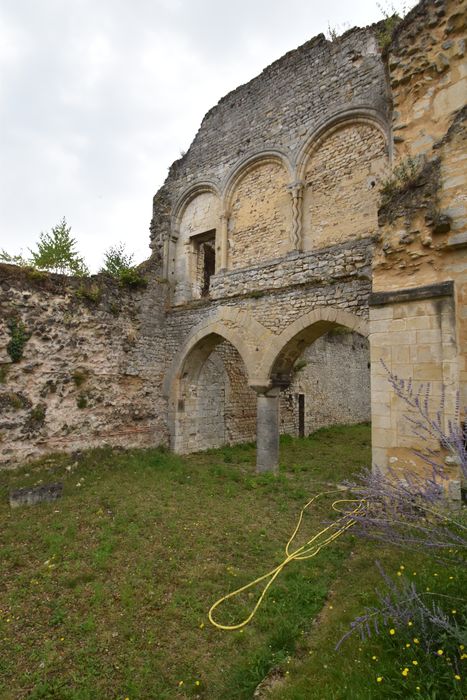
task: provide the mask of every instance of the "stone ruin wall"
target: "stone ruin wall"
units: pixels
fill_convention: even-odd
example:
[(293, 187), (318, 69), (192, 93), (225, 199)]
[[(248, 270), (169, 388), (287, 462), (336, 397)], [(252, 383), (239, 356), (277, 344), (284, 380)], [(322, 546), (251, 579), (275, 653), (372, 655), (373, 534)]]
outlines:
[[(381, 358), (403, 376), (432, 381), (436, 393), (443, 382), (466, 391), (467, 291), (465, 256), (465, 134), (461, 109), (465, 98), (465, 1), (431, 0), (419, 4), (402, 23), (383, 57), (376, 39), (377, 28), (353, 29), (333, 43), (319, 36), (269, 66), (260, 76), (226, 96), (207, 114), (187, 154), (172, 165), (166, 183), (155, 196), (151, 233), (152, 255), (148, 290), (126, 291), (100, 279), (102, 294), (98, 303), (75, 297), (80, 281), (50, 277), (46, 283), (4, 266), (1, 272), (0, 369), (8, 369), (0, 389), (0, 460), (6, 464), (58, 449), (76, 450), (105, 443), (128, 446), (167, 444), (173, 419), (162, 382), (189, 335), (223, 316), (254, 321), (258, 344), (277, 337), (312, 310), (331, 307), (371, 322), (373, 442), (376, 463), (405, 457), (413, 442), (379, 365)], [(352, 404), (359, 419), (367, 419), (366, 387), (368, 383), (366, 342), (361, 336), (336, 334), (319, 339), (300, 357), (308, 364), (295, 374), (292, 385), (282, 392), (282, 432), (297, 431), (296, 394), (308, 391), (306, 432), (326, 420), (346, 422)], [(219, 434), (227, 443), (255, 438), (255, 397), (235, 347), (225, 341), (215, 348), (184, 395), (187, 428), (180, 452), (215, 445)], [(398, 161), (422, 154), (425, 158), (416, 186), (397, 192), (376, 215), (380, 188), (392, 156)], [(198, 264), (190, 240), (200, 232), (216, 230), (216, 273), (211, 279), (210, 298), (201, 300), (192, 279)], [(5, 349), (10, 337), (4, 320), (12, 316), (21, 318), (31, 335), (20, 363), (11, 363)], [(349, 342), (355, 359), (349, 404), (338, 403), (344, 356), (349, 358)], [(79, 388), (72, 377), (76, 370), (87, 377)], [(386, 144), (393, 101), (393, 138)], [(244, 338), (243, 324), (227, 321)], [(422, 290), (417, 294), (399, 294), (406, 288)], [(76, 405), (81, 394), (86, 395), (86, 407)]]
[[(167, 444), (166, 404), (161, 395), (161, 385), (166, 363), (163, 317), (166, 287), (152, 279), (145, 291), (123, 289), (103, 275), (83, 281), (58, 275), (32, 274), (11, 266), (1, 265), (0, 330), (0, 464), (9, 465), (55, 451), (73, 452), (106, 444), (129, 447)], [(7, 324), (12, 319), (22, 322), (28, 338), (20, 362), (12, 362), (7, 349), (12, 337)]]
[(379, 360), (383, 359), (393, 372), (402, 377), (411, 377), (418, 383), (430, 384), (433, 410), (440, 406), (443, 384), (445, 388), (444, 424), (456, 416), (456, 398), (459, 391), (461, 405), (467, 405), (467, 191), (466, 126), (467, 71), (465, 54), (467, 9), (465, 0), (434, 0), (420, 3), (398, 27), (386, 55), (393, 103), (393, 124), (395, 165), (414, 163), (414, 173), (406, 182), (394, 187), (379, 213), (380, 240), (375, 249), (370, 317), (371, 328), (373, 452), (375, 463), (414, 468), (413, 448), (427, 446), (416, 442), (404, 415), (408, 409), (391, 392)]

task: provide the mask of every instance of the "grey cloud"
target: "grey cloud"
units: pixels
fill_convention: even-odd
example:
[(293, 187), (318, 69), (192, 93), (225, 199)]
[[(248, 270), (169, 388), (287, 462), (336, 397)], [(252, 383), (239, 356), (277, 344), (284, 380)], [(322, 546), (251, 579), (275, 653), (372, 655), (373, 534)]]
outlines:
[(13, 252), (33, 245), (41, 230), (49, 229), (65, 214), (84, 253), (96, 269), (105, 249), (114, 242), (125, 239), (141, 260), (148, 254), (148, 232), (152, 195), (162, 183), (171, 162), (188, 147), (204, 115), (225, 93), (258, 74), (267, 64), (322, 30), (348, 20), (352, 24), (366, 24), (378, 17), (373, 0), (363, 0), (344, 10), (342, 3), (332, 0), (324, 7), (313, 1), (239, 0), (235, 3), (210, 0), (68, 0), (2, 0), (0, 15), (0, 244)]

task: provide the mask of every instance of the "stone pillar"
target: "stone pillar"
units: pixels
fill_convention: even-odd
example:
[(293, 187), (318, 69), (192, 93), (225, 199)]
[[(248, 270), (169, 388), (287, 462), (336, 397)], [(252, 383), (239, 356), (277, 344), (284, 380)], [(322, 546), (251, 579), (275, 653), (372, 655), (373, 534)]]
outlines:
[(303, 187), (303, 182), (295, 182), (288, 187), (292, 198), (292, 221), (291, 238), (292, 250), (301, 251), (303, 247), (302, 234), (302, 209)]
[(216, 255), (216, 273), (221, 270), (226, 270), (228, 263), (228, 228), (230, 213), (226, 211), (224, 211), (221, 216), (221, 221), (220, 244), (219, 246), (220, 250), (219, 262)]
[(261, 390), (256, 389), (258, 393), (257, 400), (257, 450), (256, 469), (258, 473), (269, 472), (277, 473), (279, 468), (279, 401), (280, 387), (273, 387), (273, 388)]

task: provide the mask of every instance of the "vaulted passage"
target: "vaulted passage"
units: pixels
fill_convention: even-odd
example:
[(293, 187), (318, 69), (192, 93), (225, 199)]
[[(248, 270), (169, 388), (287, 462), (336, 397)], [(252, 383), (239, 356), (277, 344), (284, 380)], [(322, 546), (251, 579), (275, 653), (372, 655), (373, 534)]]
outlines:
[(322, 320), (301, 329), (286, 342), (276, 357), (271, 370), (272, 387), (266, 388), (262, 395), (263, 401), (258, 400), (258, 417), (257, 466), (259, 471), (278, 470), (278, 442), (280, 433), (305, 436), (321, 427), (339, 424), (348, 424), (368, 421), (370, 417), (370, 369), (369, 344), (366, 338), (346, 327), (329, 321)]
[(192, 452), (254, 440), (256, 433), (256, 394), (248, 385), (246, 369), (241, 356), (231, 343), (221, 337), (213, 334), (194, 347), (186, 360), (180, 382), (176, 409), (175, 432), (175, 449), (180, 453)]
[(290, 434), (296, 436), (306, 436), (320, 428), (338, 424), (350, 424), (370, 421), (370, 368), (369, 343), (366, 338), (343, 327), (338, 327), (323, 335), (305, 349), (294, 364), (290, 386), (281, 392), (280, 407), (280, 430), (282, 434)]

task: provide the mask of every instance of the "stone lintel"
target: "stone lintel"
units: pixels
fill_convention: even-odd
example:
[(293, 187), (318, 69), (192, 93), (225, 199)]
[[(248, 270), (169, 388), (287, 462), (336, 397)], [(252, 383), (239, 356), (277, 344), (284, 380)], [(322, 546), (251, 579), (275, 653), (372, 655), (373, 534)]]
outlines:
[(454, 292), (454, 281), (445, 281), (438, 283), (424, 286), (405, 289), (395, 290), (384, 292), (374, 292), (369, 295), (369, 307), (388, 305), (388, 304), (401, 303), (426, 299), (449, 296), (453, 296)]

